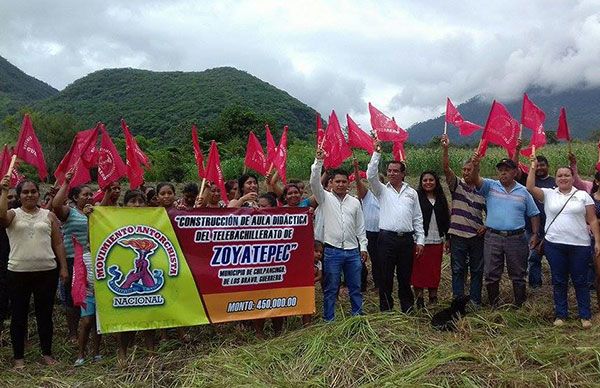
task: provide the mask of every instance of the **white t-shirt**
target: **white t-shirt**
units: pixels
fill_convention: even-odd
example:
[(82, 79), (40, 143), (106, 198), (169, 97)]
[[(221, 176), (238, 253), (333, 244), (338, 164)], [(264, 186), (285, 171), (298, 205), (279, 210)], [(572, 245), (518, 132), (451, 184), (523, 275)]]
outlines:
[[(549, 242), (579, 246), (590, 246), (590, 237), (586, 220), (586, 206), (594, 205), (593, 199), (585, 191), (579, 190), (574, 194), (560, 214), (556, 216), (570, 196), (577, 190), (574, 186), (569, 194), (561, 194), (558, 188), (552, 189), (541, 188), (544, 193), (544, 198), (543, 202), (546, 215), (546, 233), (545, 237)], [(550, 225), (550, 223), (556, 217), (555, 221)]]

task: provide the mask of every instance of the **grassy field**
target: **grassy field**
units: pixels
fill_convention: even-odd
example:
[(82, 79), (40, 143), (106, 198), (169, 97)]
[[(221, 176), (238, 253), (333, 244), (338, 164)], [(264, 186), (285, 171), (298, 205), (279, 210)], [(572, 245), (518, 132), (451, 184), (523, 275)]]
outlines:
[[(61, 364), (53, 367), (41, 366), (34, 324), (30, 325), (30, 343), (26, 351), (27, 368), (17, 372), (10, 370), (11, 360), (10, 345), (0, 347), (0, 385), (15, 387), (28, 386), (79, 387), (114, 386), (370, 386), (394, 385), (460, 386), (595, 386), (600, 380), (600, 322), (595, 296), (592, 300), (595, 316), (593, 329), (582, 331), (578, 320), (572, 318), (565, 327), (554, 328), (550, 285), (531, 295), (523, 309), (516, 310), (508, 306), (493, 311), (486, 307), (460, 321), (458, 333), (449, 333), (434, 331), (430, 325), (431, 314), (446, 305), (450, 297), (450, 281), (448, 261), (444, 260), (441, 289), (441, 305), (410, 315), (377, 312), (377, 296), (372, 292), (367, 292), (365, 303), (366, 317), (346, 317), (349, 307), (346, 294), (342, 291), (335, 324), (323, 324), (319, 318), (309, 328), (302, 328), (298, 317), (289, 318), (284, 333), (276, 337), (270, 334), (266, 340), (257, 339), (252, 330), (236, 323), (189, 328), (193, 341), (185, 345), (178, 342), (174, 330), (169, 330), (169, 340), (161, 342), (156, 354), (152, 355), (143, 350), (142, 339), (138, 335), (137, 344), (126, 364), (118, 364), (115, 355), (115, 340), (113, 336), (105, 336), (102, 349), (104, 361), (77, 368), (71, 366), (75, 358), (75, 346), (67, 342), (63, 317), (58, 307), (55, 316), (56, 327), (54, 351)], [(502, 297), (509, 303), (512, 299), (509, 284), (504, 283)], [(320, 311), (320, 287), (317, 287), (317, 311)], [(577, 317), (571, 297), (571, 317)]]

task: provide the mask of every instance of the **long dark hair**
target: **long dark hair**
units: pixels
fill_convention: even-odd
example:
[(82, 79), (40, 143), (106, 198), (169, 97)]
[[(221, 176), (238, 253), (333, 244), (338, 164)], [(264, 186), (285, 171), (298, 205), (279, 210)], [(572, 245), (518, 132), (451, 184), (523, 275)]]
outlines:
[[(238, 180), (238, 197), (241, 197), (248, 193), (244, 193), (244, 186), (245, 182), (251, 178), (253, 178), (257, 184), (258, 186), (258, 179), (256, 175), (249, 173), (245, 174), (243, 174)], [(257, 194), (258, 192), (258, 187), (257, 189)]]
[(419, 185), (417, 189), (417, 192), (420, 198), (426, 198), (427, 194), (422, 185), (422, 180), (425, 175), (432, 175), (434, 178), (436, 184), (434, 190), (433, 190), (435, 198), (436, 203), (440, 203), (447, 212), (448, 208), (448, 203), (440, 181), (439, 177), (435, 171), (428, 170), (421, 173), (419, 180)]

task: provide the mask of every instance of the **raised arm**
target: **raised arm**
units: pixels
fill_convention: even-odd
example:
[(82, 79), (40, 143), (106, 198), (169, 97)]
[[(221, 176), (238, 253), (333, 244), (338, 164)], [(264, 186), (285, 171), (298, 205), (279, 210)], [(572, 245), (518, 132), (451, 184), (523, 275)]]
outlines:
[(484, 181), (482, 177), (480, 175), (480, 164), (481, 158), (478, 153), (477, 151), (473, 154), (472, 158), (473, 168), (471, 175), (471, 181), (475, 183), (476, 186), (479, 190), (483, 185)]
[(449, 162), (449, 140), (448, 135), (444, 134), (441, 139), (442, 151), (442, 165), (446, 179), (447, 185), (451, 188), (455, 186), (456, 180), (456, 176), (450, 167)]
[(73, 172), (68, 172), (65, 176), (64, 182), (60, 187), (58, 191), (52, 200), (51, 204), (52, 210), (56, 215), (60, 221), (64, 222), (67, 220), (70, 211), (69, 206), (65, 205), (67, 198), (70, 183), (73, 177)]
[(594, 194), (591, 191), (593, 186), (593, 182), (581, 179), (578, 173), (577, 162), (576, 157), (573, 153), (569, 153), (568, 158), (570, 167), (572, 171), (574, 180), (573, 186), (578, 189), (586, 191), (589, 194)]
[(515, 180), (520, 181), (522, 177), (523, 173), (521, 169), (517, 166), (519, 166), (519, 157), (522, 146), (522, 139), (518, 137), (514, 154), (511, 158), (517, 167), (517, 174), (515, 178)]
[(537, 161), (536, 157), (532, 155), (530, 158), (530, 173), (527, 175), (526, 186), (527, 189), (535, 199), (539, 202), (544, 202), (544, 194), (543, 190), (535, 186), (535, 173), (533, 173), (537, 167)]
[(381, 156), (381, 145), (380, 140), (374, 139), (375, 150), (368, 165), (367, 172), (367, 178), (371, 186), (371, 190), (375, 196), (379, 198), (380, 194), (384, 190), (385, 186), (379, 181), (378, 171), (379, 163)]
[(283, 194), (283, 188), (281, 184), (280, 185), (281, 180), (276, 169), (272, 169), (270, 173), (266, 176), (266, 182), (268, 187), (271, 192), (275, 193), (277, 198), (281, 198)]
[(357, 190), (358, 198), (361, 200), (365, 197), (368, 191), (361, 179), (358, 161), (354, 156), (353, 161), (353, 163), (355, 179)]
[(14, 217), (14, 211), (8, 211), (8, 192), (10, 188), (10, 176), (6, 175), (0, 182), (0, 225), (5, 227), (9, 226), (12, 221)]
[(316, 157), (311, 169), (310, 181), (309, 181), (313, 195), (315, 199), (318, 204), (322, 204), (325, 200), (326, 195), (321, 182), (321, 171), (323, 164), (324, 156), (324, 152), (321, 148), (317, 148)]

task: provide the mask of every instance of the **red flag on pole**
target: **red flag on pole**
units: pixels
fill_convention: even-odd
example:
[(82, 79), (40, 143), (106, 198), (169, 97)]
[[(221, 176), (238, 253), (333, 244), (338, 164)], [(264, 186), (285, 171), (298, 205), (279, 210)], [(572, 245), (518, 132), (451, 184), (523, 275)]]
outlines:
[(44, 181), (48, 174), (41, 146), (33, 128), (30, 116), (25, 113), (22, 124), (18, 140), (14, 150), (16, 156), (23, 161), (33, 166), (37, 169), (40, 180)]
[(352, 152), (343, 134), (337, 117), (334, 110), (332, 110), (323, 142), (322, 148), (325, 152), (324, 164), (325, 168), (338, 168), (346, 159), (352, 155)]
[(266, 149), (267, 153), (266, 155), (268, 160), (272, 162), (277, 150), (274, 139), (272, 135), (268, 124), (265, 125), (266, 135), (266, 139), (267, 147)]
[(546, 137), (543, 126), (545, 119), (545, 113), (531, 101), (525, 92), (524, 96), (522, 108), (521, 124), (526, 127), (531, 129), (533, 132), (529, 146), (521, 151), (521, 154), (528, 157), (532, 154), (532, 145), (537, 149), (542, 148), (546, 143)]
[(457, 109), (453, 104), (449, 98), (447, 98), (446, 113), (445, 120), (446, 122), (455, 126), (459, 129), (460, 136), (468, 136), (478, 130), (482, 129), (483, 127), (468, 121), (465, 121), (462, 116)]
[(477, 151), (477, 153), (482, 159), (486, 154), (488, 146), (488, 142), (487, 140), (482, 138), (480, 142)]
[(520, 128), (519, 122), (513, 118), (505, 107), (500, 103), (494, 101), (491, 108), (482, 137), (490, 143), (504, 147), (509, 153), (514, 153)]
[(225, 182), (222, 171), (221, 167), (220, 158), (216, 142), (213, 140), (210, 147), (208, 158), (206, 166), (206, 179), (211, 182), (217, 185), (220, 189), (221, 197), (224, 203), (228, 203), (227, 192), (225, 188)]
[(348, 143), (350, 147), (363, 149), (367, 151), (369, 154), (373, 154), (374, 151), (373, 140), (370, 135), (361, 129), (351, 118), (347, 113), (348, 137)]
[(111, 184), (127, 174), (127, 168), (125, 164), (122, 160), (115, 146), (105, 128), (104, 124), (100, 123), (101, 141), (100, 147), (98, 150), (98, 183), (101, 189), (104, 189)]
[(71, 295), (73, 301), (73, 305), (77, 307), (86, 307), (87, 286), (88, 286), (86, 265), (83, 260), (83, 248), (82, 246), (74, 235), (71, 235), (74, 251), (74, 258), (72, 282)]
[(395, 160), (402, 161), (402, 162), (406, 161), (406, 153), (404, 147), (404, 143), (402, 142), (394, 142), (393, 145), (393, 153), (392, 151)]
[(128, 127), (125, 122), (125, 120), (121, 120), (121, 125), (124, 132), (126, 145), (126, 172), (130, 185), (130, 189), (134, 190), (141, 186), (143, 182), (144, 170), (141, 164), (144, 160), (148, 162), (146, 155), (140, 149), (135, 139), (131, 134)]
[(377, 136), (380, 141), (396, 141), (405, 142), (408, 138), (408, 132), (399, 127), (396, 123), (394, 119), (391, 119), (378, 110), (370, 102), (368, 105), (370, 114), (370, 118), (372, 129), (376, 132)]
[(319, 113), (317, 113), (316, 123), (317, 133), (317, 143), (318, 147), (320, 147), (322, 143), (323, 139), (325, 135), (325, 131), (324, 131), (322, 122), (321, 117)]
[(279, 145), (276, 150), (275, 156), (273, 160), (273, 165), (277, 170), (281, 179), (284, 184), (287, 184), (286, 179), (287, 150), (287, 144), (288, 126), (285, 126), (281, 137)]
[[(9, 150), (9, 147), (5, 144), (2, 152), (0, 155), (0, 177), (4, 177), (7, 174), (10, 167), (11, 161), (13, 155), (12, 150)], [(16, 187), (24, 178), (24, 176), (20, 174), (17, 170), (16, 166), (14, 166), (11, 174), (10, 183), (11, 187)]]
[(204, 166), (204, 162), (202, 152), (199, 143), (196, 124), (192, 125), (192, 137), (194, 153), (196, 163), (198, 171), (198, 175), (200, 179), (206, 178), (206, 171)]
[(127, 133), (131, 142), (130, 144), (133, 150), (133, 154), (138, 161), (138, 163), (142, 165), (147, 168), (150, 168), (150, 161), (148, 157), (142, 150), (138, 144), (136, 139), (132, 136), (130, 130), (123, 118), (121, 121), (121, 126), (126, 135), (126, 141), (127, 139)]
[[(74, 175), (68, 187), (75, 187), (86, 183), (92, 180), (88, 169), (92, 167), (89, 154), (93, 154), (95, 149), (99, 130), (98, 124), (95, 128), (78, 132), (75, 136), (69, 150), (59, 164), (54, 174), (57, 184), (63, 184), (65, 174), (73, 169)], [(86, 163), (85, 156), (87, 156), (89, 163)]]
[(259, 141), (255, 134), (251, 131), (248, 138), (247, 150), (245, 158), (245, 166), (252, 169), (256, 171), (263, 176), (267, 174), (267, 162), (262, 146)]
[(572, 140), (571, 139), (568, 123), (567, 124), (566, 109), (563, 107), (561, 107), (558, 128), (556, 134), (557, 139), (563, 139), (568, 141)]

